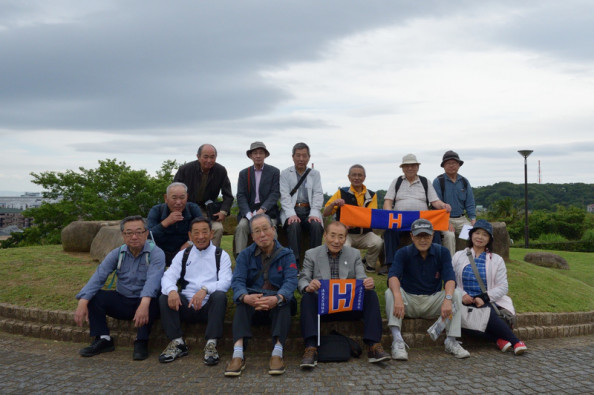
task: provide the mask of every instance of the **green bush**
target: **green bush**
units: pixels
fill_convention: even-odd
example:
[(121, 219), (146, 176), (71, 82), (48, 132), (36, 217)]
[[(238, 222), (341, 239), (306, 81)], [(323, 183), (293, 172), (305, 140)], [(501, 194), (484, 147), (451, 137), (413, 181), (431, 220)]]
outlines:
[(541, 234), (535, 241), (535, 242), (540, 243), (549, 243), (560, 242), (564, 242), (569, 241), (565, 237), (559, 234), (555, 233), (544, 233), (546, 234)]

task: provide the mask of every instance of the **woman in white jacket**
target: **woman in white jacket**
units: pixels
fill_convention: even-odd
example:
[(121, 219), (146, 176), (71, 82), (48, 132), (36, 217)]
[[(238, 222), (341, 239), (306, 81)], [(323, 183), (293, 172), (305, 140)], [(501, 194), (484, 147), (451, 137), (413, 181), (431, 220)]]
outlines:
[[(473, 305), (477, 308), (487, 308), (491, 310), (484, 332), (469, 329), (470, 333), (479, 333), (487, 339), (496, 343), (500, 350), (504, 352), (513, 347), (514, 353), (518, 356), (527, 350), (526, 344), (518, 339), (506, 323), (497, 315), (490, 302), (494, 302), (498, 306), (506, 309), (515, 314), (514, 307), (511, 298), (507, 297), (508, 287), (507, 274), (504, 260), (498, 255), (492, 252), (493, 234), (492, 225), (483, 219), (477, 221), (469, 234), (469, 247), (462, 251), (458, 251), (453, 258), (453, 266), (456, 276), (456, 284), (463, 294), (462, 303), (468, 306)], [(474, 273), (467, 254), (469, 250), (474, 258), (479, 274), (486, 288), (487, 292), (483, 293)]]

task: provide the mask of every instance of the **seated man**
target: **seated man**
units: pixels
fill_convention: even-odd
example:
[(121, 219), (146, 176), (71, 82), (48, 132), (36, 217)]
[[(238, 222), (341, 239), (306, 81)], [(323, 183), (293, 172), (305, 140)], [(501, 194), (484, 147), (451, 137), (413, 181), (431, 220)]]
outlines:
[[(216, 346), (223, 333), (223, 325), (227, 304), (226, 293), (230, 286), (232, 274), (230, 257), (225, 251), (213, 245), (211, 241), (214, 236), (211, 221), (203, 217), (197, 217), (191, 223), (188, 237), (193, 241), (193, 246), (184, 251), (177, 254), (173, 260), (171, 267), (166, 271), (161, 280), (161, 290), (162, 294), (159, 299), (162, 325), (170, 343), (159, 357), (160, 362), (171, 362), (178, 357), (187, 355), (188, 349), (182, 336), (181, 321), (194, 323), (199, 322), (207, 322), (205, 337), (207, 341), (203, 360), (206, 365), (215, 365), (219, 362), (219, 358)], [(178, 294), (178, 281), (181, 288)]]
[(411, 236), (413, 243), (398, 250), (389, 271), (388, 276), (389, 289), (385, 291), (386, 313), (388, 320), (388, 325), (393, 335), (392, 352), (392, 358), (398, 360), (408, 360), (408, 355), (400, 330), (403, 319), (405, 315), (412, 318), (449, 318), (450, 322), (446, 327), (447, 337), (444, 344), (446, 352), (453, 354), (457, 358), (466, 358), (470, 356), (469, 352), (462, 348), (455, 338), (461, 336), (461, 323), (460, 308), (462, 304), (462, 296), (460, 291), (455, 288), (455, 276), (451, 261), (451, 257), (448, 249), (438, 244), (432, 243), (433, 229), (432, 223), (425, 219), (417, 219), (411, 226)]
[[(372, 191), (367, 189), (363, 183), (366, 177), (365, 170), (362, 165), (356, 164), (349, 169), (348, 177), (351, 184), (349, 189), (348, 187), (340, 188), (328, 201), (325, 206), (323, 213), (324, 216), (335, 214), (336, 220), (340, 221), (340, 207), (346, 204), (374, 209), (378, 209), (377, 200), (377, 195)], [(372, 229), (355, 227), (357, 228), (349, 228), (345, 245), (367, 250), (366, 256), (363, 260), (365, 270), (370, 272), (375, 271), (378, 257), (383, 247), (383, 242), (382, 238), (374, 233)]]
[[(165, 259), (163, 251), (152, 243), (147, 242), (147, 228), (142, 216), (130, 216), (121, 220), (120, 227), (125, 244), (113, 250), (107, 255), (89, 281), (76, 296), (79, 301), (74, 316), (75, 321), (80, 327), (86, 320), (90, 326), (90, 335), (96, 337), (91, 345), (80, 350), (79, 354), (85, 357), (89, 357), (114, 350), (114, 343), (107, 326), (106, 315), (119, 319), (132, 320), (138, 329), (133, 354), (133, 360), (145, 360), (148, 356), (148, 338), (153, 321), (158, 315), (158, 306), (156, 298), (160, 287), (160, 281), (164, 271)], [(107, 278), (115, 270), (117, 277), (116, 291), (102, 290)]]
[(364, 320), (364, 329), (363, 340), (369, 346), (368, 357), (368, 362), (375, 363), (391, 359), (389, 354), (384, 351), (381, 344), (382, 330), (382, 321), (378, 298), (374, 288), (374, 280), (370, 277), (366, 277), (359, 251), (345, 245), (347, 234), (347, 227), (336, 220), (327, 226), (325, 232), (325, 245), (320, 246), (306, 251), (302, 270), (299, 274), (298, 288), (303, 294), (301, 302), (301, 327), (305, 345), (305, 351), (301, 364), (301, 368), (314, 368), (317, 364), (317, 321), (318, 299), (317, 292), (321, 285), (319, 279), (363, 279), (364, 288), (363, 311), (352, 311), (336, 313), (322, 316), (322, 321), (337, 320)]
[(275, 240), (275, 229), (270, 218), (265, 214), (257, 214), (250, 220), (250, 229), (254, 243), (240, 253), (236, 261), (236, 266), (233, 274), (232, 283), (236, 308), (233, 320), (233, 330), (234, 348), (231, 362), (226, 367), (225, 376), (239, 376), (245, 367), (244, 348), (248, 339), (252, 337), (251, 326), (253, 321), (262, 322), (270, 321), (274, 346), (269, 366), (269, 375), (279, 375), (284, 373), (286, 368), (283, 359), (283, 348), (289, 331), (291, 319), (290, 303), (297, 285), (297, 267), (293, 252), (289, 249), (281, 246), (279, 242)]
[(247, 156), (253, 161), (253, 165), (239, 172), (237, 192), (237, 202), (239, 210), (238, 219), (238, 223), (235, 232), (235, 257), (247, 247), (249, 232), (249, 220), (256, 214), (266, 213), (272, 219), (275, 225), (279, 214), (277, 203), (280, 197), (279, 186), (279, 180), (280, 172), (276, 167), (263, 163), (270, 154), (263, 142), (258, 141), (251, 144), (250, 149), (246, 151)]
[(296, 143), (292, 150), (292, 157), (294, 165), (282, 171), (280, 178), (281, 223), (286, 229), (289, 245), (298, 262), (300, 258), (300, 248), (302, 232), (309, 233), (310, 249), (321, 245), (323, 232), (322, 215), (321, 211), (323, 206), (323, 192), (320, 173), (315, 169), (307, 167), (310, 157), (309, 147), (304, 143)]
[(201, 210), (198, 205), (187, 201), (188, 196), (186, 184), (175, 182), (168, 186), (164, 197), (165, 203), (159, 204), (151, 208), (147, 218), (148, 228), (154, 238), (155, 243), (165, 252), (166, 266), (170, 265), (173, 258), (179, 251), (188, 247), (191, 243), (188, 238), (190, 227), (190, 222), (195, 218), (202, 216)]

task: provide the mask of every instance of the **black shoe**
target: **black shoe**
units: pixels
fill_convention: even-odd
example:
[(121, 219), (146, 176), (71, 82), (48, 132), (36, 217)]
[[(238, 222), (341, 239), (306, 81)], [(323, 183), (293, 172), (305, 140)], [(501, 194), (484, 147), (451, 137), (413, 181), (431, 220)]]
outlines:
[(388, 266), (385, 266), (383, 264), (377, 273), (379, 275), (388, 275), (389, 270)]
[(110, 352), (115, 350), (113, 339), (107, 340), (103, 339), (97, 336), (90, 346), (83, 348), (79, 350), (79, 354), (84, 357), (90, 357), (106, 352)]
[(300, 366), (303, 369), (314, 368), (317, 364), (318, 353), (317, 352), (317, 347), (306, 347)]
[(134, 345), (133, 360), (144, 360), (148, 358), (148, 341), (146, 340), (135, 340)]

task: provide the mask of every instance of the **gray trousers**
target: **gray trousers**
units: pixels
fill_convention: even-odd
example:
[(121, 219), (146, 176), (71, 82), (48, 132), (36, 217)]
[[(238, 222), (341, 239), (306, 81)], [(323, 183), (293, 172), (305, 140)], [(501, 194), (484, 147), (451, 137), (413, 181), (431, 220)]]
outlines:
[(225, 315), (227, 303), (226, 293), (220, 291), (216, 291), (210, 295), (207, 303), (198, 310), (188, 307), (189, 302), (186, 297), (180, 294), (181, 305), (178, 311), (172, 310), (168, 305), (168, 295), (161, 295), (159, 299), (162, 326), (169, 340), (172, 340), (183, 336), (181, 328), (181, 322), (197, 323), (198, 322), (207, 323), (205, 335), (205, 339), (220, 339), (223, 334), (223, 323)]

